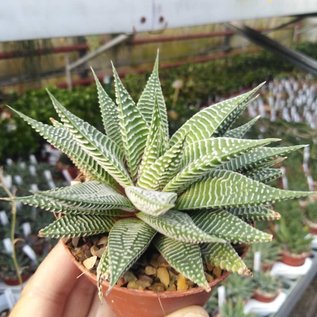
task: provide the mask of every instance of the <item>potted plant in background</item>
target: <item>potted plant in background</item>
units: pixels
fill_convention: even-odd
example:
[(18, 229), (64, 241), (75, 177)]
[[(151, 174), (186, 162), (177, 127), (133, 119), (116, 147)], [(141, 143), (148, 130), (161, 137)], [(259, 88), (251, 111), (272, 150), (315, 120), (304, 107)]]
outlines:
[[(167, 112), (159, 80), (157, 58), (153, 71), (139, 100), (136, 104), (127, 92), (114, 69), (116, 103), (112, 101), (96, 78), (99, 103), (105, 134), (68, 111), (51, 95), (51, 100), (62, 122), (52, 119), (53, 127), (38, 122), (17, 111), (15, 112), (41, 134), (46, 140), (69, 156), (86, 178), (85, 182), (70, 187), (38, 192), (31, 196), (19, 197), (17, 201), (42, 208), (61, 215), (57, 220), (40, 231), (41, 236), (57, 238), (68, 237), (65, 243), (75, 258), (75, 262), (98, 287), (101, 296), (106, 293), (105, 298), (117, 316), (161, 316), (182, 307), (193, 304), (203, 304), (208, 299), (210, 290), (227, 275), (222, 270), (246, 275), (250, 273), (237, 251), (252, 243), (270, 241), (272, 236), (255, 228), (248, 223), (258, 219), (271, 220), (280, 216), (266, 207), (272, 202), (309, 196), (309, 192), (289, 191), (270, 187), (261, 181), (281, 176), (279, 172), (269, 167), (271, 161), (303, 146), (266, 147), (278, 139), (250, 140), (242, 138), (256, 119), (236, 128), (231, 126), (254, 97), (262, 85), (246, 93), (203, 109), (189, 120), (170, 138), (168, 131)], [(134, 278), (144, 281), (144, 290), (126, 288)], [(158, 288), (154, 288), (155, 283), (160, 283)]]
[(272, 243), (257, 243), (252, 245), (245, 259), (245, 263), (246, 263), (248, 267), (253, 267), (254, 259), (254, 253), (256, 252), (260, 252), (261, 257), (261, 271), (270, 271), (275, 263), (279, 261), (281, 256), (281, 247), (277, 242), (276, 240), (273, 240)]
[(305, 206), (304, 211), (304, 223), (308, 226), (310, 234), (317, 235), (317, 202), (316, 200), (312, 200), (314, 201), (311, 201)]
[(236, 300), (230, 299), (225, 302), (221, 308), (221, 310), (220, 314), (216, 315), (216, 317), (256, 317), (256, 315), (252, 313), (245, 313), (244, 310), (244, 302), (241, 298), (237, 297)]
[(300, 266), (304, 264), (306, 259), (309, 255), (311, 250), (312, 237), (308, 233), (308, 229), (304, 226), (298, 224), (302, 222), (301, 216), (296, 217), (290, 217), (291, 219), (282, 218), (279, 224), (276, 234), (277, 241), (280, 243), (282, 250), (281, 258), (281, 262), (291, 266)]
[(254, 285), (254, 292), (252, 297), (256, 300), (261, 302), (268, 303), (274, 301), (277, 297), (279, 295), (280, 291), (281, 284), (278, 278), (274, 277), (267, 273), (263, 272), (258, 272), (254, 273), (253, 281)]

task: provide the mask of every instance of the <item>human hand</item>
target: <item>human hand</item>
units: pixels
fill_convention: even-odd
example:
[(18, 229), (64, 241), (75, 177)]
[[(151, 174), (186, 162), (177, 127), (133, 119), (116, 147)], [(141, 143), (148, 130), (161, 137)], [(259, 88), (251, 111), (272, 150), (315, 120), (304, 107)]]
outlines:
[[(49, 254), (29, 281), (22, 292), (20, 300), (18, 301), (9, 317), (115, 317), (111, 310), (105, 301), (101, 302), (97, 294), (97, 287), (86, 278), (85, 278), (67, 255), (65, 249), (60, 241)], [(166, 317), (208, 317), (208, 314), (200, 306), (192, 306), (176, 311)]]
[(20, 300), (18, 301), (9, 317), (115, 317), (105, 302), (100, 302), (97, 292), (97, 288), (84, 276), (81, 273), (68, 256), (61, 242), (59, 242), (48, 255), (35, 273), (26, 285), (22, 292)]

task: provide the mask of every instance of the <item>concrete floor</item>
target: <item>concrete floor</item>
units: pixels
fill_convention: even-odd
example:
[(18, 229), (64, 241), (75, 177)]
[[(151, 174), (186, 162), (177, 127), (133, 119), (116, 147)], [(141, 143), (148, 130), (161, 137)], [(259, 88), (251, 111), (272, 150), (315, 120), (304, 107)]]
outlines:
[(289, 317), (317, 317), (317, 277), (316, 275), (314, 279), (312, 282), (309, 286), (304, 293), (302, 297), (296, 305)]

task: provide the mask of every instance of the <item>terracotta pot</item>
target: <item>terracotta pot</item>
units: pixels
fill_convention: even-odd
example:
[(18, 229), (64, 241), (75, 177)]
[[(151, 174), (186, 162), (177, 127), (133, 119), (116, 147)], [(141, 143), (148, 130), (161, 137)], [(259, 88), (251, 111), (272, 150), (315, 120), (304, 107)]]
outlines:
[(254, 291), (252, 298), (258, 301), (265, 303), (269, 303), (275, 300), (276, 299), (280, 292), (278, 289), (275, 293), (270, 293), (264, 292), (258, 289)]
[[(1, 274), (1, 279), (6, 285), (11, 286), (15, 286), (20, 285), (20, 283), (17, 277), (9, 277), (4, 275), (2, 276)], [(27, 281), (31, 276), (31, 274), (23, 274), (21, 277), (23, 283)]]
[(317, 223), (313, 222), (310, 220), (306, 218), (304, 219), (304, 223), (308, 226), (309, 232), (313, 235), (317, 235)]
[(306, 259), (309, 255), (308, 251), (300, 254), (293, 254), (283, 249), (281, 257), (281, 262), (291, 266), (300, 266), (304, 264)]
[[(208, 300), (212, 292), (207, 292), (203, 289), (199, 287), (191, 289), (187, 291), (168, 291), (156, 293), (148, 290), (145, 291), (141, 290), (129, 289), (122, 287), (114, 286), (109, 295), (104, 297), (107, 303), (114, 313), (116, 317), (162, 317), (179, 309), (193, 305), (204, 305)], [(94, 285), (97, 285), (96, 275), (88, 271), (81, 263), (77, 262), (66, 245), (64, 245), (68, 253), (77, 267), (83, 272)], [(213, 281), (209, 284), (212, 289), (214, 288), (228, 276), (230, 272), (224, 272), (221, 276)], [(104, 294), (110, 285), (105, 281), (102, 286)]]

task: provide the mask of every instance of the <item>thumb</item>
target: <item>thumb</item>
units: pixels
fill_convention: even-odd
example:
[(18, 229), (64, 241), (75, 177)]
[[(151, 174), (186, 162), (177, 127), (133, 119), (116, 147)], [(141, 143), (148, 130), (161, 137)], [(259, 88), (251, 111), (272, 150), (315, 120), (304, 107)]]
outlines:
[(172, 313), (166, 316), (167, 317), (207, 317), (209, 316), (205, 309), (200, 306), (198, 306), (194, 305), (196, 306), (191, 306), (183, 308)]

